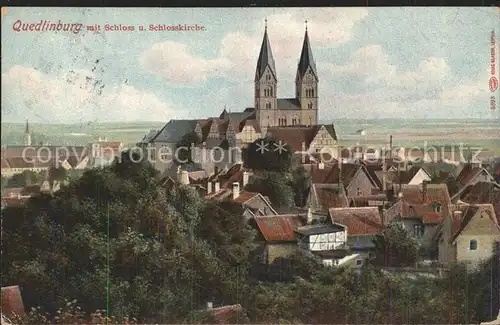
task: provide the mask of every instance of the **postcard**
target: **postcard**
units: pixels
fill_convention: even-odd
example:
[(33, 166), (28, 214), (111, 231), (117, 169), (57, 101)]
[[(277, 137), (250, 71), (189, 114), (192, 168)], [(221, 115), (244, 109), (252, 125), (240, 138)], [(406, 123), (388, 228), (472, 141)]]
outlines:
[(88, 323), (144, 324), (149, 323), (284, 323), (297, 324), (426, 323), (499, 324), (500, 292), (498, 265), (500, 250), (500, 199), (499, 26), (500, 11), (497, 7), (149, 8), (3, 7), (1, 11), (2, 235), (2, 319), (13, 324)]

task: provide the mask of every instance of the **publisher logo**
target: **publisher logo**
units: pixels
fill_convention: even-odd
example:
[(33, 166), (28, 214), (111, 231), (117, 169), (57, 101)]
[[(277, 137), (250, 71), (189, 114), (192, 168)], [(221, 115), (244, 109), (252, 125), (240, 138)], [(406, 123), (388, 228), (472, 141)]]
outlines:
[(498, 79), (494, 76), (490, 78), (489, 83), (489, 88), (491, 92), (493, 92), (497, 90), (498, 86)]

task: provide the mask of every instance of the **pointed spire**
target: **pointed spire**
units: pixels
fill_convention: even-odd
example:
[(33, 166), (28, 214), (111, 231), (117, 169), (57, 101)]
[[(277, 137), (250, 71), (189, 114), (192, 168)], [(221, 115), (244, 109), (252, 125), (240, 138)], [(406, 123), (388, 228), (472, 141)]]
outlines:
[(25, 133), (29, 133), (29, 129), (28, 118), (26, 121)]
[(297, 71), (299, 78), (303, 78), (308, 68), (310, 68), (318, 81), (318, 76), (314, 59), (313, 57), (307, 30), (307, 19), (306, 22), (306, 27), (303, 45)]
[(268, 66), (276, 79), (277, 77), (275, 65), (274, 59), (272, 53), (270, 44), (267, 33), (267, 18), (265, 21), (265, 30), (263, 39), (259, 56), (256, 70), (255, 81), (261, 80), (260, 79)]

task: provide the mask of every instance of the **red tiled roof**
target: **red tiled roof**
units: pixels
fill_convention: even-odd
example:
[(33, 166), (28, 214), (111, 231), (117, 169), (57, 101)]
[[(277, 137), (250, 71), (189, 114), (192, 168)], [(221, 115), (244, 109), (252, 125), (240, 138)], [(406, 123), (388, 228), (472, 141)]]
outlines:
[(442, 220), (443, 218), (440, 213), (434, 212), (426, 212), (428, 213), (424, 213), (422, 217), (422, 222), (425, 224), (439, 224)]
[(334, 207), (340, 208), (343, 207), (348, 207), (349, 205), (348, 199), (342, 186), (339, 187), (335, 184), (313, 184), (311, 188), (312, 194), (317, 204), (323, 207), (327, 210)]
[(449, 239), (451, 244), (460, 234), (465, 228), (470, 221), (479, 210), (484, 210), (490, 218), (493, 223), (499, 228), (498, 220), (494, 216), (495, 213), (491, 204), (479, 204), (477, 205), (460, 205), (457, 210), (462, 212), (461, 218), (457, 218), (453, 213), (452, 218), (452, 237)]
[(15, 314), (20, 316), (24, 316), (25, 314), (24, 306), (19, 286), (10, 286), (6, 287), (1, 287), (1, 307), (2, 313), (9, 317), (13, 316)]
[(259, 196), (259, 193), (244, 191), (240, 191), (240, 192), (239, 196), (235, 199), (232, 201), (241, 204), (243, 204), (257, 196)]
[(308, 150), (310, 144), (320, 129), (321, 125), (315, 125), (317, 126), (305, 127), (271, 127), (267, 129), (267, 132), (270, 137), (280, 141), (282, 141), (289, 145), (294, 152)]
[[(423, 185), (404, 185), (402, 188), (402, 196), (401, 200), (386, 212), (387, 219), (390, 220), (399, 215), (402, 219), (409, 218), (415, 218), (422, 219), (423, 223), (425, 218), (426, 222), (439, 223), (449, 214), (449, 209), (451, 202), (446, 184), (427, 184), (424, 197)], [(439, 205), (439, 212), (437, 211), (437, 205)], [(438, 219), (437, 215), (441, 216)]]
[(275, 215), (273, 216), (257, 216), (254, 218), (260, 231), (267, 242), (287, 242), (296, 241), (296, 237), (295, 230), (299, 227), (304, 225), (303, 216), (301, 215)]
[(27, 185), (21, 190), (20, 194), (26, 196), (40, 193), (40, 185)]
[(255, 130), (255, 132), (260, 133), (262, 132), (259, 124), (257, 120), (247, 119), (243, 121), (242, 120), (239, 131), (241, 132), (242, 128), (246, 126), (253, 126), (253, 127)]
[(388, 197), (384, 194), (375, 194), (373, 195), (363, 196), (350, 198), (350, 201), (353, 207), (370, 207), (370, 201), (385, 202), (389, 204)]
[(225, 306), (214, 308), (209, 311), (212, 317), (212, 321), (216, 324), (231, 324), (238, 320), (239, 316), (244, 312), (242, 306), (238, 304), (235, 305)]
[(21, 194), (24, 188), (22, 187), (18, 188), (11, 188), (5, 189), (3, 193), (3, 197), (16, 197)]
[(329, 214), (332, 222), (347, 226), (347, 235), (372, 235), (380, 233), (382, 229), (382, 220), (379, 211), (377, 207), (357, 207), (355, 208), (335, 208), (329, 209)]
[[(319, 169), (317, 164), (310, 164), (308, 165), (304, 165), (304, 167), (309, 174), (311, 178), (311, 182), (314, 184), (338, 184), (340, 181), (340, 173), (339, 164), (324, 164), (324, 169)], [(342, 163), (342, 182), (345, 188), (348, 186), (360, 168), (366, 172), (365, 167), (359, 164), (351, 163)]]
[(487, 170), (483, 169), (485, 168), (474, 166), (471, 164), (466, 164), (463, 168), (459, 174), (456, 179), (460, 187), (463, 187), (469, 185), (469, 184), (473, 179), (475, 177), (480, 173)]
[(1, 205), (2, 207), (13, 206), (21, 207), (24, 206), (27, 200), (27, 198), (8, 197), (2, 197), (1, 201)]

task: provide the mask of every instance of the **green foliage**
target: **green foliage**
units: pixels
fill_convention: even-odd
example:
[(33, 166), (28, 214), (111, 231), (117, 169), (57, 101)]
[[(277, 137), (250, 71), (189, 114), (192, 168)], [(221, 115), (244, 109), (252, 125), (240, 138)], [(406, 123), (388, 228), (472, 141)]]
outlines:
[(274, 208), (275, 207), (289, 207), (294, 206), (294, 194), (291, 186), (290, 185), (290, 178), (289, 174), (278, 172), (263, 172), (258, 176), (252, 177), (247, 185), (246, 190), (254, 192), (258, 192), (265, 196), (268, 196)]
[(248, 145), (248, 147), (243, 152), (243, 159), (245, 167), (260, 171), (288, 172), (291, 169), (293, 152), (289, 145), (271, 138), (261, 138)]
[(302, 165), (292, 170), (291, 177), (292, 177), (291, 186), (294, 192), (294, 201), (296, 206), (300, 207), (304, 207), (307, 202), (307, 196), (311, 185), (311, 181), (310, 176)]
[[(181, 165), (188, 164), (193, 164), (192, 147), (201, 144), (201, 140), (195, 132), (191, 132), (184, 135), (181, 139), (176, 145), (176, 151), (179, 153), (174, 158), (177, 164)], [(182, 147), (184, 149), (178, 149)]]
[(413, 266), (417, 262), (420, 249), (418, 242), (398, 223), (388, 225), (382, 232), (382, 235), (376, 238), (374, 241), (376, 252), (375, 264), (383, 266), (399, 267), (406, 266)]
[(2, 177), (2, 185), (5, 180), (5, 188), (17, 188), (24, 187), (27, 185), (31, 185), (40, 184), (44, 179), (45, 175), (45, 171), (37, 172), (26, 170), (21, 173), (15, 174), (12, 177), (4, 179)]
[[(43, 195), (31, 198), (26, 207), (9, 207), (2, 211), (2, 251), (1, 277), (2, 285), (21, 285), (26, 307), (43, 306), (32, 311), (18, 324), (57, 324), (210, 323), (214, 321), (207, 312), (198, 313), (208, 300), (217, 305), (241, 303), (249, 317), (235, 320), (240, 323), (322, 324), (373, 323), (415, 324), (474, 323), (491, 320), (500, 306), (499, 255), (489, 258), (474, 272), (458, 265), (443, 278), (416, 277), (411, 278), (387, 274), (369, 265), (358, 271), (346, 268), (329, 268), (300, 253), (286, 259), (278, 259), (261, 278), (249, 274), (255, 233), (244, 221), (241, 207), (228, 202), (203, 202), (190, 187), (179, 186), (166, 193), (158, 184), (155, 170), (147, 163), (124, 158), (110, 166), (89, 170), (54, 195)], [(395, 225), (384, 230), (384, 237), (377, 242), (383, 265), (388, 260), (395, 265), (411, 265), (416, 258), (417, 250), (409, 235)], [(274, 182), (289, 188), (291, 197), (290, 178), (284, 173), (264, 173), (261, 185)], [(78, 307), (66, 298), (80, 301)], [(392, 258), (385, 259), (386, 248)], [(109, 315), (102, 311), (108, 308)]]
[(67, 171), (64, 167), (60, 166), (59, 167), (51, 166), (49, 169), (49, 182), (52, 183), (55, 181), (62, 181), (66, 180), (67, 176)]

